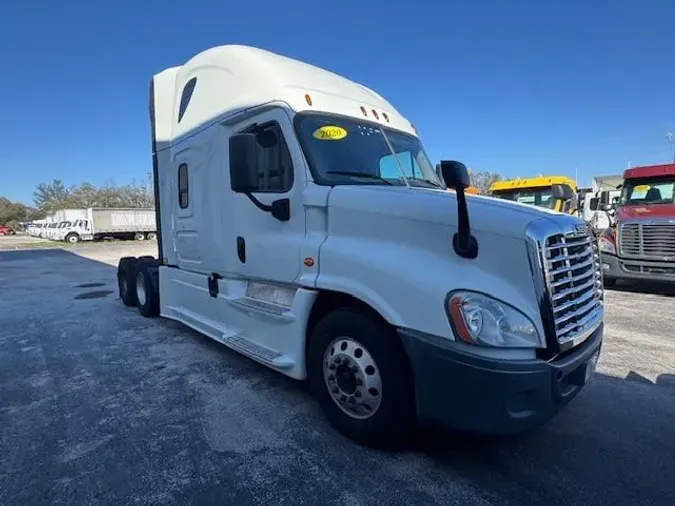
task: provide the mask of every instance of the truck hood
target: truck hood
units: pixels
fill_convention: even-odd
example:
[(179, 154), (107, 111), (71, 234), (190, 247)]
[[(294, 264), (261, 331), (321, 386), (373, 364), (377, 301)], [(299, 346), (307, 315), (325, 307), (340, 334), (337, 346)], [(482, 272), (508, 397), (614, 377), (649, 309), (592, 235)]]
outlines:
[(675, 204), (657, 204), (648, 206), (634, 205), (622, 206), (616, 209), (616, 217), (618, 221), (645, 218), (670, 218), (675, 219)]
[[(329, 207), (346, 208), (368, 213), (376, 213), (409, 220), (415, 220), (457, 227), (457, 207), (456, 194), (450, 191), (421, 188), (375, 186), (350, 186), (345, 185), (336, 187), (331, 191), (328, 203)], [(515, 237), (524, 238), (525, 228), (531, 222), (538, 219), (555, 217), (556, 221), (567, 218), (577, 220), (568, 215), (550, 210), (490, 197), (474, 195), (466, 196), (472, 231)]]

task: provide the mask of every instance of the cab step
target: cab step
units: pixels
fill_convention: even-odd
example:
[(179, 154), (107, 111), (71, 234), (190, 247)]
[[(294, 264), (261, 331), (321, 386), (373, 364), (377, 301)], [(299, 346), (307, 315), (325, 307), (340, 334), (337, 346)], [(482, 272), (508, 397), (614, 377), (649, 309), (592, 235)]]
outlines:
[(229, 300), (230, 304), (234, 306), (237, 309), (249, 313), (254, 313), (265, 316), (271, 317), (278, 320), (282, 320), (287, 322), (291, 322), (295, 320), (295, 315), (291, 312), (289, 307), (245, 296)]
[(229, 335), (226, 333), (222, 335), (221, 342), (227, 346), (247, 356), (274, 368), (281, 369), (289, 369), (295, 367), (295, 362), (289, 356), (256, 343), (239, 334)]

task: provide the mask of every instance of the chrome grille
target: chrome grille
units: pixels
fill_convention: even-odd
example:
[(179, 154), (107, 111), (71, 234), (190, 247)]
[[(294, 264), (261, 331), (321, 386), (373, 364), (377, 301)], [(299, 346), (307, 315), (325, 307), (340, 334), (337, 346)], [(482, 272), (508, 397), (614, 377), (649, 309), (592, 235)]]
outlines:
[(642, 247), (644, 256), (656, 258), (675, 257), (675, 223), (655, 223), (653, 224), (642, 224)]
[(638, 256), (641, 254), (640, 239), (640, 229), (639, 224), (635, 223), (630, 224), (622, 224), (619, 235), (619, 239), (620, 253), (623, 255), (634, 256)]
[(543, 241), (543, 261), (545, 284), (550, 298), (557, 341), (562, 344), (573, 340), (582, 335), (602, 317), (603, 294), (600, 256), (596, 239), (592, 237), (588, 231), (551, 235)]
[(619, 236), (620, 248), (620, 253), (625, 256), (656, 259), (666, 259), (675, 258), (675, 223), (671, 222), (658, 222), (654, 223), (626, 223), (621, 225)]

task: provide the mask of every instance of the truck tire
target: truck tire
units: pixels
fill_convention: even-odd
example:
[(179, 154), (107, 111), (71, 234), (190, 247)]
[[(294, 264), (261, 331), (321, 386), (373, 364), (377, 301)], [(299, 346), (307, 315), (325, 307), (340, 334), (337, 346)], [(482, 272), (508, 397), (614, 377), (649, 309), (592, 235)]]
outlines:
[(308, 372), (311, 388), (330, 424), (344, 435), (363, 445), (378, 448), (392, 448), (403, 447), (407, 442), (415, 425), (414, 385), (409, 361), (401, 342), (387, 324), (357, 309), (340, 308), (326, 315), (317, 323), (312, 332), (308, 357)]
[(158, 277), (158, 270), (154, 259), (143, 259), (136, 262), (135, 275), (135, 289), (137, 296), (137, 306), (142, 316), (149, 317), (155, 317), (159, 315), (159, 295), (157, 279)]
[(146, 236), (148, 240), (156, 240), (157, 238), (157, 234), (155, 232), (152, 232), (148, 233), (147, 236)]
[(80, 240), (80, 236), (76, 233), (70, 233), (65, 237), (65, 241), (71, 244), (77, 244)]
[(137, 300), (135, 282), (135, 272), (137, 260), (136, 257), (124, 257), (119, 260), (117, 275), (119, 295), (125, 305), (129, 307), (136, 306)]
[(134, 240), (138, 241), (142, 241), (145, 240), (145, 234), (141, 233), (136, 233), (134, 236)]

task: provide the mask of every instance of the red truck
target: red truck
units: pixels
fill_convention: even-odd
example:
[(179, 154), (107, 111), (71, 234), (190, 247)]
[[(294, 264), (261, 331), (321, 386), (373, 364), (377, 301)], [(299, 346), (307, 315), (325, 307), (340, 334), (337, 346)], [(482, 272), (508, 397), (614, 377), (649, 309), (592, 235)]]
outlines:
[(620, 200), (615, 211), (615, 225), (601, 233), (599, 242), (602, 255), (603, 273), (606, 286), (612, 286), (618, 279), (666, 282), (675, 283), (675, 163), (636, 167), (625, 170)]
[(0, 236), (10, 235), (14, 234), (14, 231), (8, 227), (0, 225)]

